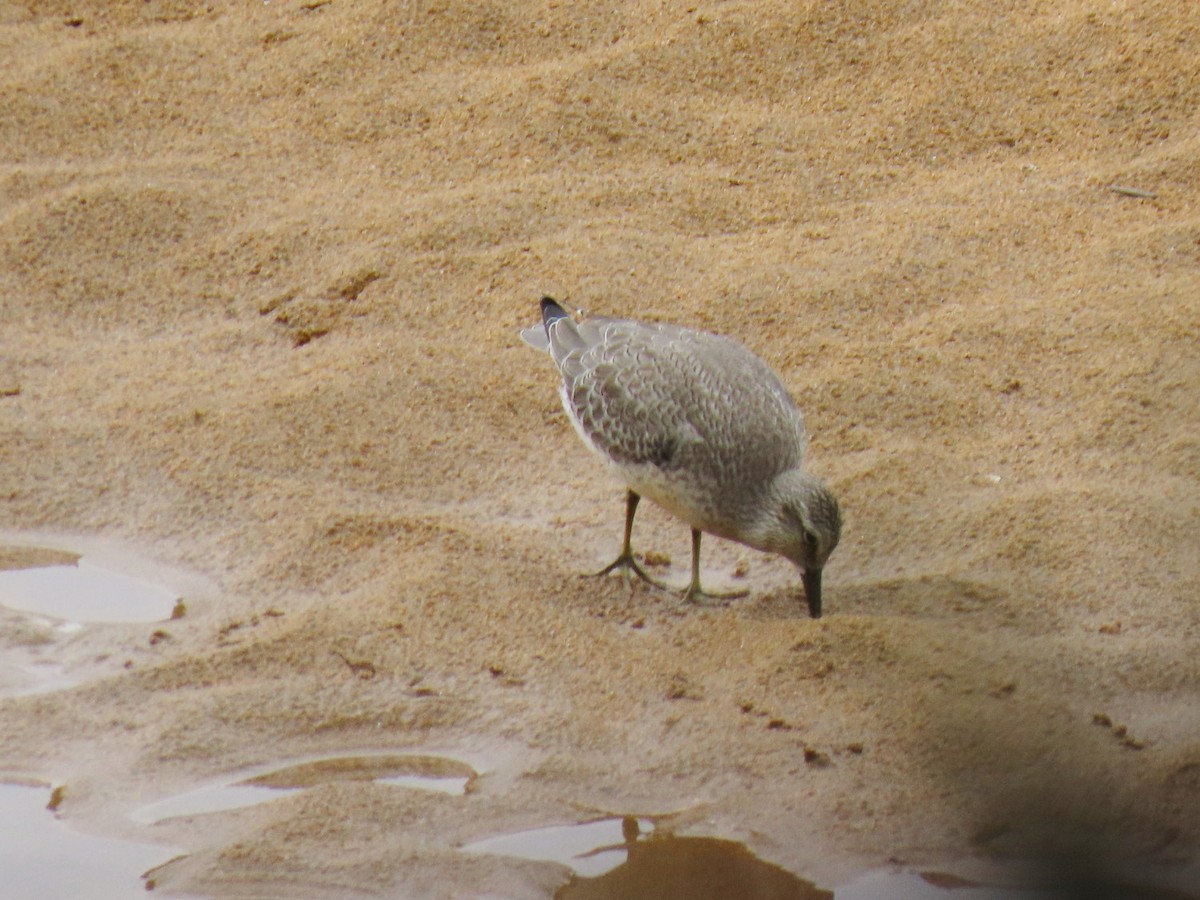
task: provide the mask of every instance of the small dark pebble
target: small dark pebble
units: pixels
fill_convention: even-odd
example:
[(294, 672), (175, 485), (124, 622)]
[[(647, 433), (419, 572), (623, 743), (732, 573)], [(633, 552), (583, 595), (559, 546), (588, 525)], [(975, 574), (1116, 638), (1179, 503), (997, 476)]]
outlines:
[(826, 767), (832, 765), (829, 757), (824, 753), (813, 748), (805, 746), (804, 751), (804, 760), (808, 765), (816, 767)]

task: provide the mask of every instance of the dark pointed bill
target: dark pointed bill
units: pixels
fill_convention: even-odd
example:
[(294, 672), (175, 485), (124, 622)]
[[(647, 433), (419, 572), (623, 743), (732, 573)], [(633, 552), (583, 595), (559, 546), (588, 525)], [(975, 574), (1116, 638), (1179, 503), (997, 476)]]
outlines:
[(802, 571), (801, 576), (806, 596), (810, 616), (815, 619), (821, 617), (822, 601), (821, 597), (822, 583), (822, 569), (807, 569)]

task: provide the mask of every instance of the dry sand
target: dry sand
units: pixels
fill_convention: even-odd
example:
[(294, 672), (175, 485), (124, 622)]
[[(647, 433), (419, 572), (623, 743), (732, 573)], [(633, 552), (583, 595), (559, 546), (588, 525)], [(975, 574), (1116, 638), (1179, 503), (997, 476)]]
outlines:
[[(80, 828), (162, 841), (188, 853), (156, 874), (158, 889), (216, 896), (549, 896), (565, 875), (553, 866), (462, 855), (455, 846), (488, 835), (608, 813), (665, 814), (664, 829), (743, 840), (759, 856), (827, 886), (893, 858), (916, 865), (1038, 851), (1047, 835), (1078, 829), (1106, 853), (1166, 865), (1196, 864), (1200, 825), (1200, 5), (1178, 1), (617, 3), (96, 0), (8, 0), (0, 19), (0, 527), (69, 551), (98, 538), (207, 578), (178, 622), (88, 629), (56, 650), (87, 683), (57, 693), (0, 700), (0, 773), (67, 785), (60, 815)], [(543, 292), (596, 312), (678, 322), (735, 336), (768, 359), (794, 391), (813, 433), (811, 464), (840, 494), (847, 530), (826, 572), (826, 619), (808, 620), (789, 564), (714, 539), (706, 542), (706, 579), (716, 588), (740, 580), (752, 594), (724, 608), (696, 609), (619, 579), (587, 580), (619, 547), (624, 491), (580, 445), (557, 404), (552, 367), (517, 340)], [(453, 753), (488, 771), (465, 797), (448, 797), (357, 781), (328, 783), (254, 809), (137, 827), (130, 809), (247, 767), (321, 754), (404, 750)], [(686, 581), (688, 529), (651, 507), (641, 514), (634, 546), (671, 557), (663, 577)], [(6, 644), (25, 634), (6, 613)]]

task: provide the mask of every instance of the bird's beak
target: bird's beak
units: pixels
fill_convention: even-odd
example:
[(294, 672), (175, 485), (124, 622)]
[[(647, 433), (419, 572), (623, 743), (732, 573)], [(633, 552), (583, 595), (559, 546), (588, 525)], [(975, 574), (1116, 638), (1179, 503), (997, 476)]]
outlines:
[(804, 569), (801, 575), (811, 618), (816, 619), (821, 617), (822, 609), (822, 569)]

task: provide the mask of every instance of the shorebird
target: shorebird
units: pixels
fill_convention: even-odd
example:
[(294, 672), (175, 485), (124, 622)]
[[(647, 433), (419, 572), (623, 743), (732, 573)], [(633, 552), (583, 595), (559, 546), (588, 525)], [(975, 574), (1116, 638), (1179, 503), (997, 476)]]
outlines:
[(800, 411), (778, 376), (758, 357), (730, 338), (672, 325), (595, 317), (576, 322), (552, 297), (541, 300), (542, 322), (521, 331), (522, 338), (536, 349), (547, 350), (561, 374), (560, 395), (566, 413), (584, 443), (615, 468), (627, 486), (624, 540), (619, 557), (597, 575), (624, 569), (657, 586), (634, 559), (631, 544), (634, 516), (643, 495), (692, 526), (692, 571), (686, 601), (731, 597), (704, 592), (700, 580), (701, 535), (707, 533), (788, 558), (799, 567), (810, 616), (820, 618), (822, 607), (822, 569), (840, 539), (841, 517), (837, 500), (820, 479), (802, 468), (806, 431)]

